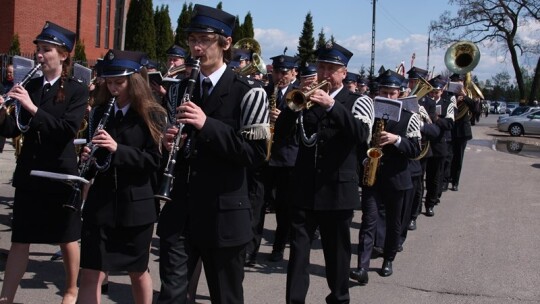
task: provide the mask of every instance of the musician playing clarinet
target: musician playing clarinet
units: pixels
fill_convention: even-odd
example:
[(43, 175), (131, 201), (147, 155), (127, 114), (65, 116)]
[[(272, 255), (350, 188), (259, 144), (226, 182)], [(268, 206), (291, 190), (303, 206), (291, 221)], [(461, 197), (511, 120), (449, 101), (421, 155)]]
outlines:
[[(80, 237), (81, 222), (80, 215), (61, 206), (68, 200), (72, 190), (68, 184), (58, 181), (38, 177), (30, 176), (31, 170), (47, 171), (72, 175), (78, 175), (77, 166), (77, 158), (73, 141), (84, 117), (88, 96), (88, 88), (73, 78), (68, 77), (71, 63), (70, 55), (75, 43), (75, 33), (51, 22), (47, 22), (35, 40), (37, 61), (41, 64), (43, 76), (30, 80), (26, 86), (16, 85), (7, 93), (7, 97), (16, 99), (18, 110), (7, 117), (5, 109), (0, 110), (0, 135), (12, 138), (21, 134), (21, 130), (25, 130), (23, 146), (17, 162), (13, 178), (14, 197), (11, 246), (4, 276), (0, 303), (13, 303), (18, 285), (26, 270), (29, 257), (30, 244), (60, 244), (66, 275), (66, 280), (62, 303), (75, 303), (77, 298), (77, 280), (79, 269), (79, 246), (77, 242)], [(5, 101), (0, 96), (0, 104)]]
[[(159, 167), (161, 158), (160, 151), (162, 132), (165, 126), (165, 110), (153, 99), (150, 87), (140, 73), (143, 54), (138, 52), (111, 50), (106, 54), (101, 66), (101, 75), (105, 80), (105, 87), (98, 92), (95, 109), (90, 116), (89, 131), (92, 135), (91, 142), (98, 147), (95, 153), (95, 162), (93, 167), (96, 174), (83, 209), (83, 222), (81, 244), (81, 285), (78, 303), (100, 303), (101, 285), (107, 271), (127, 271), (131, 280), (134, 303), (152, 303), (152, 282), (148, 269), (150, 243), (152, 238), (154, 224), (157, 219), (152, 181)], [(113, 111), (102, 128), (94, 132), (93, 125), (101, 122), (107, 108)], [(90, 147), (86, 146), (81, 157), (82, 162), (89, 160)], [(105, 106), (111, 99), (115, 98), (113, 107)]]
[(172, 148), (176, 136), (185, 137), (176, 161), (171, 201), (165, 204), (161, 213), (157, 231), (160, 238), (160, 266), (161, 290), (157, 303), (186, 303), (188, 279), (198, 258), (202, 260), (212, 303), (243, 303), (244, 256), (246, 244), (253, 238), (247, 178), (247, 169), (261, 165), (266, 157), (266, 141), (270, 135), (267, 94), (256, 83), (236, 73), (225, 64), (231, 57), (232, 39), (235, 17), (225, 11), (197, 4), (194, 9), (191, 21), (186, 29), (191, 56), (200, 58), (200, 72), (196, 79), (184, 79), (180, 86), (180, 92), (186, 92), (189, 84), (195, 81), (191, 96), (185, 102), (181, 95), (178, 101), (181, 105), (176, 110), (176, 122), (185, 126), (181, 135), (177, 135), (179, 129), (173, 126), (167, 130), (164, 141), (168, 149)]

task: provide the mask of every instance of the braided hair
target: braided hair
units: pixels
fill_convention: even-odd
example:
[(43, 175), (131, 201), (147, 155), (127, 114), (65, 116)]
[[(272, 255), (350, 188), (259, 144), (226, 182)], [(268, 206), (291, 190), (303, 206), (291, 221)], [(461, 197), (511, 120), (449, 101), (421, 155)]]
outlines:
[(55, 102), (59, 103), (63, 103), (65, 100), (64, 83), (68, 80), (71, 70), (71, 61), (70, 52), (63, 46), (56, 46), (57, 50), (60, 55), (66, 55), (66, 59), (62, 62), (62, 73), (60, 79), (59, 78), (60, 84), (60, 88), (57, 93), (55, 100)]

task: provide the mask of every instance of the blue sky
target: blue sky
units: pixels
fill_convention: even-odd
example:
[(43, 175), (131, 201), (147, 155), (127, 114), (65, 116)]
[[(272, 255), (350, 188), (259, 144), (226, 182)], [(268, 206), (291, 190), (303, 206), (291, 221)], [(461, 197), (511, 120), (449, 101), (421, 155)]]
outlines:
[[(298, 41), (307, 12), (311, 12), (313, 18), (315, 40), (322, 28), (328, 40), (332, 34), (337, 42), (354, 53), (348, 67), (350, 72), (358, 72), (363, 65), (369, 71), (371, 58), (372, 16), (372, 0), (311, 1), (301, 0), (292, 1), (278, 0), (270, 1), (250, 0), (222, 0), (223, 10), (239, 17), (241, 23), (249, 11), (254, 19), (255, 38), (261, 44), (263, 61), (271, 63), (269, 58), (282, 53), (284, 48), (288, 48), (287, 55), (294, 55), (297, 50)], [(376, 39), (375, 72), (382, 66), (394, 69), (403, 61), (407, 70), (411, 67), (411, 56), (415, 53), (414, 66), (426, 69), (427, 65), (427, 45), (429, 25), (432, 20), (437, 20), (446, 9), (454, 13), (457, 9), (449, 5), (447, 0), (378, 0), (376, 7)], [(498, 72), (507, 71), (513, 78), (514, 74), (510, 63), (504, 63), (504, 53), (497, 53), (494, 47), (485, 47), (480, 44), (481, 58), (480, 63), (473, 72), (480, 80), (489, 79)], [(429, 67), (436, 75), (445, 71), (444, 56), (446, 49), (430, 49)], [(168, 5), (174, 29), (184, 1), (185, 0), (153, 0), (154, 6)], [(536, 33), (534, 39), (540, 40), (540, 25), (536, 24), (534, 30), (528, 29), (524, 34)], [(191, 2), (215, 7), (220, 1), (214, 0)], [(535, 60), (526, 63), (533, 65), (537, 64)]]

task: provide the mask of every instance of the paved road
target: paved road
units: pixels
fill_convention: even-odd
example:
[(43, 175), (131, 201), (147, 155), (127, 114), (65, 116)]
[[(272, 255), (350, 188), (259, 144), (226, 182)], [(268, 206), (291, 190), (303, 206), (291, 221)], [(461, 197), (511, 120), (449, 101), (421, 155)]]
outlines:
[[(448, 191), (444, 193), (441, 204), (435, 208), (435, 217), (419, 217), (417, 230), (410, 233), (403, 252), (398, 255), (394, 264), (394, 274), (386, 279), (376, 273), (383, 260), (373, 260), (369, 284), (361, 287), (351, 281), (351, 303), (416, 304), (441, 304), (470, 303), (479, 304), (540, 303), (540, 182), (540, 137), (511, 138), (493, 129), (498, 115), (491, 115), (473, 128), (474, 136), (467, 148), (459, 192)], [(63, 281), (62, 262), (48, 260), (59, 247), (50, 245), (33, 245), (31, 249), (31, 260), (16, 298), (17, 303), (59, 303)], [(286, 262), (268, 264), (265, 260), (271, 250), (272, 232), (275, 227), (275, 217), (269, 213), (258, 266), (246, 269), (245, 285), (245, 303), (284, 303)], [(10, 232), (9, 228), (13, 190), (8, 183), (15, 163), (8, 144), (4, 153), (0, 155), (0, 253), (4, 256), (9, 248)], [(306, 303), (323, 303), (328, 290), (324, 277), (324, 266), (320, 241), (313, 244), (311, 259), (311, 284)], [(132, 303), (128, 278), (123, 274), (111, 274), (109, 292), (103, 299), (103, 303)], [(159, 290), (156, 238), (153, 240), (151, 269), (155, 292)], [(516, 140), (525, 144), (522, 152), (515, 154), (493, 150), (505, 150), (501, 142)], [(202, 276), (199, 286), (197, 303), (210, 303), (205, 280)], [(351, 230), (355, 244), (357, 239), (361, 213), (357, 211)], [(0, 260), (0, 270), (4, 270), (5, 258)], [(356, 255), (354, 253), (352, 266), (356, 267)]]

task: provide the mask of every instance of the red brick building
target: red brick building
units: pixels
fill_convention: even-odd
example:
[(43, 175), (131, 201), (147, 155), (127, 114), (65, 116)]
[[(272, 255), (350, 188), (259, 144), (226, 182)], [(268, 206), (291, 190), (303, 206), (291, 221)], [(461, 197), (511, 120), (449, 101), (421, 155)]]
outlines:
[(1, 0), (2, 16), (0, 20), (0, 53), (7, 53), (11, 44), (14, 35), (18, 33), (20, 44), (21, 54), (31, 54), (35, 51), (34, 39), (40, 33), (45, 21), (50, 21), (73, 31), (77, 33), (77, 37), (84, 43), (86, 56), (90, 64), (105, 54), (108, 49), (124, 49), (125, 25), (130, 0), (50, 0), (46, 1), (26, 0)]

